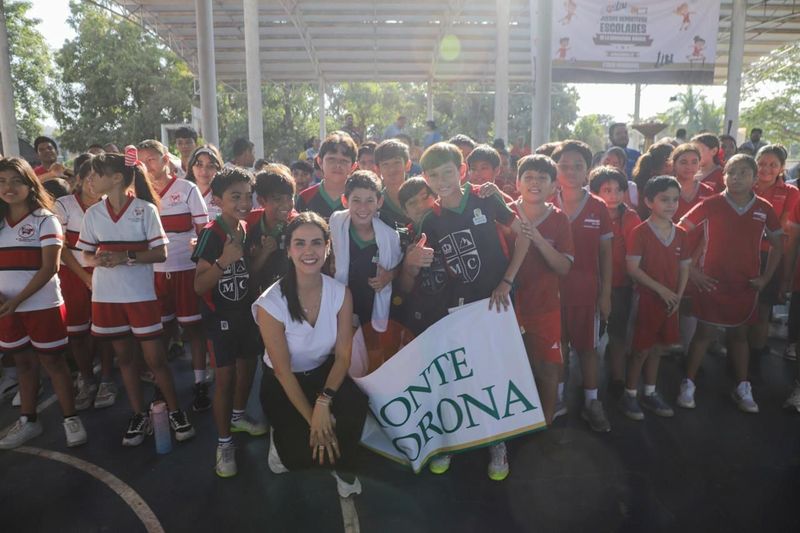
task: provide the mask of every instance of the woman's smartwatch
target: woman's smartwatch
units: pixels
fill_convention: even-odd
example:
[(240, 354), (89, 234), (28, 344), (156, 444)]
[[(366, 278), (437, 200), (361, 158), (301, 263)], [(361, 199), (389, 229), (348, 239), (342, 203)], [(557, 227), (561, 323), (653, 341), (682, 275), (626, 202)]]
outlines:
[(127, 265), (131, 265), (135, 264), (136, 260), (136, 252), (132, 250), (128, 250), (127, 253)]

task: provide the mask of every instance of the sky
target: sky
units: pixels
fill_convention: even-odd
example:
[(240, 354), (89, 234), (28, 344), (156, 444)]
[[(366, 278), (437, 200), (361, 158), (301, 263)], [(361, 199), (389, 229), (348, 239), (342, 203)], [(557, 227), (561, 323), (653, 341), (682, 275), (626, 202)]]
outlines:
[[(576, 87), (580, 96), (579, 104), (579, 115), (598, 114), (607, 114), (613, 116), (616, 121), (630, 122), (634, 112), (634, 86), (613, 84), (578, 84)], [(69, 15), (68, 0), (32, 0), (31, 16), (41, 20), (39, 28), (52, 49), (60, 48), (64, 40), (74, 37), (74, 33), (65, 22)], [(671, 105), (669, 98), (684, 91), (685, 86), (669, 85), (644, 85), (642, 89), (640, 108), (640, 117), (646, 118), (668, 109)], [(697, 88), (713, 102), (719, 105), (724, 105), (725, 88), (721, 86), (702, 86)]]

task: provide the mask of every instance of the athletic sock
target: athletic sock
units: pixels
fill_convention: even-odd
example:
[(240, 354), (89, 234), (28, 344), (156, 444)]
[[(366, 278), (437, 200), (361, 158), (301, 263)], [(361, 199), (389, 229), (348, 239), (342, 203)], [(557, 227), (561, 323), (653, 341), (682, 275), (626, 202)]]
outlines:
[(630, 397), (634, 398), (636, 397), (638, 393), (636, 389), (631, 389), (625, 388), (625, 394), (629, 396)]
[(232, 412), (231, 418), (231, 422), (237, 422), (243, 418), (245, 413), (245, 410), (241, 410), (233, 409)]
[(558, 383), (557, 388), (557, 395), (558, 401), (564, 401), (564, 397), (565, 385), (564, 383)]
[(205, 369), (201, 370), (196, 370), (195, 368), (194, 373), (194, 380), (196, 384), (205, 381), (206, 375), (206, 371)]
[(595, 389), (584, 389), (585, 399), (585, 406), (588, 407), (592, 401), (598, 399), (598, 389), (594, 388)]
[(20, 420), (29, 422), (34, 423), (36, 422), (38, 418), (38, 414), (34, 414), (24, 415), (24, 414), (20, 416)]
[(233, 440), (232, 436), (229, 435), (228, 437), (219, 437), (218, 440), (218, 445), (221, 446), (229, 446), (233, 444)]
[(650, 396), (656, 393), (656, 385), (651, 385), (645, 384), (644, 387), (644, 393), (646, 396)]

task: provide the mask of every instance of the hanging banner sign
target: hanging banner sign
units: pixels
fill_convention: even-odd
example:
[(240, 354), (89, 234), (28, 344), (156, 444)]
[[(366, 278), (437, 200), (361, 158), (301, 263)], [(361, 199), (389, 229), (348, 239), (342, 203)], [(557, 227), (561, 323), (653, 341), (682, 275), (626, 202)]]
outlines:
[(369, 397), (369, 411), (361, 444), (380, 454), (408, 465), (418, 473), (435, 454), (463, 451), (486, 446), (545, 427), (540, 401), (513, 309), (500, 313), (488, 309), (488, 298), (463, 307), (437, 322), (372, 373), (359, 378), (365, 366), (356, 362), (365, 356), (358, 354), (360, 342), (354, 342), (354, 362), (350, 373), (356, 383)]
[(556, 3), (553, 12), (552, 38), (553, 42), (553, 82), (588, 82), (668, 84), (713, 84), (720, 5), (720, 0), (563, 0)]

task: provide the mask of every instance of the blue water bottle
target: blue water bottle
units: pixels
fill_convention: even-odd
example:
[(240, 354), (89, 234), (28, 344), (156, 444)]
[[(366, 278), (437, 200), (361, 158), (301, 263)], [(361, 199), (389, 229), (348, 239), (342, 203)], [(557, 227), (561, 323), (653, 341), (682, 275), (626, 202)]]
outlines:
[(167, 406), (165, 402), (161, 401), (152, 404), (151, 409), (151, 417), (154, 433), (156, 450), (158, 454), (164, 454), (169, 453), (172, 449), (172, 445), (170, 427), (169, 423)]

